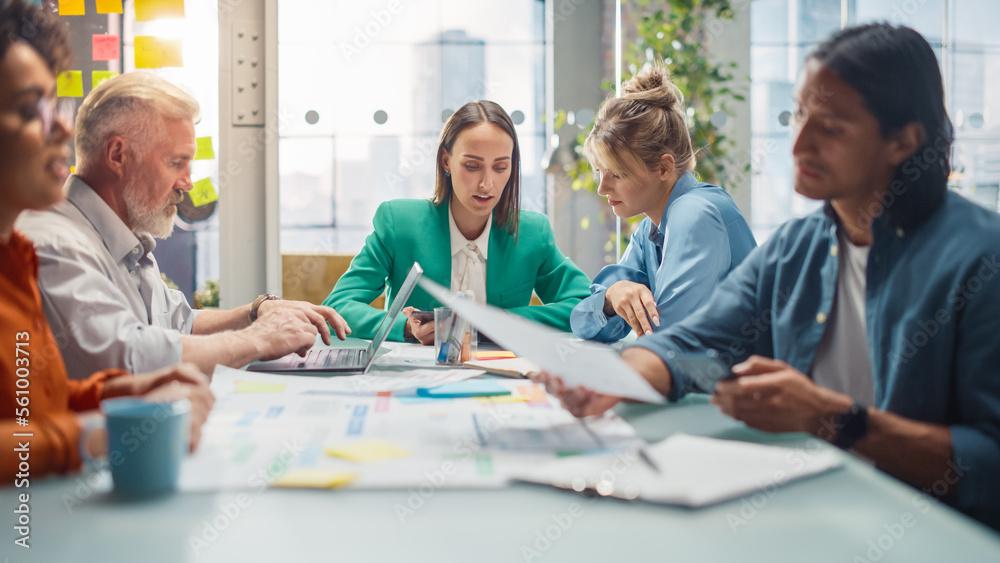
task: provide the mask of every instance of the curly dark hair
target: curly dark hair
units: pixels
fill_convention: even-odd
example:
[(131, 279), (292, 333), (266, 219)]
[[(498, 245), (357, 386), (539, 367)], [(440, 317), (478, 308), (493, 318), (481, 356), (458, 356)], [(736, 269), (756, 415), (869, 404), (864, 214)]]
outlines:
[(72, 53), (66, 24), (58, 20), (57, 16), (42, 9), (25, 0), (0, 0), (0, 62), (4, 59), (9, 48), (16, 43), (21, 42), (31, 46), (46, 62), (53, 73), (57, 74), (69, 68), (72, 60)]

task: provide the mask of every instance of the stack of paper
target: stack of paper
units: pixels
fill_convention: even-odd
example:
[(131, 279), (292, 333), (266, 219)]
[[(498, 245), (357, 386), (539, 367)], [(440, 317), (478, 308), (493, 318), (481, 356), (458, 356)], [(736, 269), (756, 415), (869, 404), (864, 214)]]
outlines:
[(677, 434), (649, 447), (646, 451), (655, 463), (658, 471), (641, 459), (636, 449), (613, 455), (581, 456), (562, 459), (515, 475), (517, 479), (533, 483), (546, 484), (579, 492), (592, 490), (606, 496), (696, 507), (708, 505), (759, 491), (766, 491), (794, 480), (828, 471), (841, 465), (840, 456), (833, 450), (801, 450)]

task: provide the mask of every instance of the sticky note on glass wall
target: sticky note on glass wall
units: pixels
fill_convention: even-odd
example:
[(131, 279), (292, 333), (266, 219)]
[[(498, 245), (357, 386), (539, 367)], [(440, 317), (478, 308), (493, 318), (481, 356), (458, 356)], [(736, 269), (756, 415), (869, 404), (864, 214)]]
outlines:
[(58, 14), (62, 16), (79, 15), (84, 15), (85, 13), (84, 0), (59, 0), (58, 5)]
[(92, 59), (95, 61), (108, 61), (120, 59), (120, 43), (118, 35), (112, 35), (96, 34), (92, 36)]
[(57, 76), (57, 96), (72, 97), (83, 97), (83, 91), (82, 71), (64, 71)]
[(218, 195), (213, 186), (210, 178), (205, 178), (194, 183), (192, 190), (188, 193), (195, 207), (211, 203), (218, 200)]
[(92, 72), (92, 88), (95, 88), (105, 81), (118, 76), (119, 73), (114, 71), (100, 71), (96, 70)]
[(160, 19), (185, 18), (184, 5), (184, 0), (135, 0), (135, 15), (138, 22), (152, 21)]
[(135, 67), (150, 69), (169, 67), (183, 67), (182, 44), (180, 39), (169, 39), (152, 36), (136, 36), (134, 45), (135, 53)]
[(215, 159), (212, 143), (212, 137), (201, 137), (196, 139), (197, 149), (194, 160), (211, 159)]
[(96, 0), (96, 10), (98, 14), (123, 14), (123, 4), (122, 0)]

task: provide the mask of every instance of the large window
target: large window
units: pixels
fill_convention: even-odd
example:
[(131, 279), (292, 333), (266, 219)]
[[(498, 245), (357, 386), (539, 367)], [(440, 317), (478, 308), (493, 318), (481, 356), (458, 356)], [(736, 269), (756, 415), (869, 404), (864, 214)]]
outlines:
[(794, 107), (791, 95), (797, 73), (812, 46), (843, 25), (877, 21), (906, 25), (920, 32), (932, 46), (942, 67), (949, 113), (956, 127), (952, 187), (985, 206), (997, 209), (997, 187), (1000, 180), (1000, 123), (992, 117), (992, 107), (1000, 108), (1000, 43), (992, 24), (1000, 14), (1000, 3), (987, 0), (795, 0), (754, 0), (751, 5), (752, 144), (759, 159), (754, 162), (752, 224), (761, 241), (786, 220), (808, 213), (820, 204), (793, 193), (790, 122)]
[(335, 251), (353, 253), (362, 247), (378, 204), (393, 198), (425, 198), (433, 195), (437, 139), (446, 117), (463, 104), (474, 99), (490, 99), (500, 104), (514, 119), (522, 154), (522, 208), (546, 212), (545, 171), (539, 168), (544, 149), (545, 69), (544, 3), (539, 0), (512, 0), (480, 2), (461, 0), (283, 0), (278, 7), (279, 152), (281, 252)]

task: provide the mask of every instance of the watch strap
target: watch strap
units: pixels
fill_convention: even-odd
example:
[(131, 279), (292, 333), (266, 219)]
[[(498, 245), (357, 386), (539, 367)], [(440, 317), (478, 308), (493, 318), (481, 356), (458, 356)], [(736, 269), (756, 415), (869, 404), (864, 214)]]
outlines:
[(856, 443), (867, 435), (869, 430), (868, 417), (868, 407), (856, 401), (850, 408), (838, 415), (837, 426), (837, 435), (833, 441), (833, 445), (845, 450), (850, 450)]
[(255, 299), (251, 305), (249, 313), (249, 318), (251, 323), (256, 322), (260, 305), (265, 301), (270, 300), (281, 300), (279, 296), (271, 294), (262, 294)]

